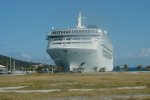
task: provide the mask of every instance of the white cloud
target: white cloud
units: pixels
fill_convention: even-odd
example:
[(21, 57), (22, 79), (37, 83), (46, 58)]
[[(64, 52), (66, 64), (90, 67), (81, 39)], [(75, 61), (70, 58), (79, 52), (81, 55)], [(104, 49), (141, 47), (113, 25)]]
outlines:
[(20, 59), (21, 57), (22, 59), (27, 61), (31, 61), (32, 57), (30, 55), (21, 53), (20, 55)]
[(118, 59), (132, 59), (136, 58), (136, 54), (135, 54), (131, 52), (125, 52), (127, 53), (122, 53), (121, 55), (116, 57), (116, 56), (113, 58)]
[[(27, 53), (21, 53), (21, 52), (10, 52), (5, 54), (7, 56), (9, 57), (15, 58), (19, 60), (23, 60), (23, 61), (36, 62), (36, 63), (46, 63), (46, 64), (54, 64), (54, 62), (52, 60), (49, 56), (48, 54), (43, 54), (42, 56), (34, 56), (35, 57), (31, 56), (31, 54), (27, 54)], [(4, 53), (3, 54), (4, 54)]]
[(139, 53), (136, 53), (128, 52), (124, 54), (123, 58), (128, 59), (128, 58), (132, 59), (141, 58), (149, 58), (150, 56), (150, 48), (141, 48), (139, 51)]
[(134, 51), (130, 52), (125, 52), (114, 58), (115, 65), (122, 65), (127, 64), (131, 66), (136, 66), (140, 64), (140, 65), (145, 66), (150, 65), (150, 48), (140, 48), (142, 49), (137, 49), (139, 50), (132, 52)]
[(28, 54), (17, 52), (11, 52), (6, 55), (9, 56), (13, 58), (20, 59), (18, 60), (31, 61), (32, 59), (32, 57)]
[(142, 48), (140, 51), (139, 57), (150, 57), (150, 48)]
[(127, 53), (126, 56), (126, 58), (131, 58), (133, 59), (137, 56), (135, 54), (131, 53)]

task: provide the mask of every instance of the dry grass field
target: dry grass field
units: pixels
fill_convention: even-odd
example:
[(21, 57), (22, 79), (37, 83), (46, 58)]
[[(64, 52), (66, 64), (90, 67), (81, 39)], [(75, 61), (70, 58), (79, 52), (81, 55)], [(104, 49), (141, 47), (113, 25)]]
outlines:
[(59, 89), (59, 91), (47, 92), (12, 92), (11, 90), (7, 92), (2, 92), (4, 91), (0, 89), (0, 100), (150, 100), (150, 72), (133, 72), (135, 73), (127, 72), (104, 72), (102, 73), (85, 73), (81, 74), (77, 73), (67, 73), (47, 74), (34, 74), (30, 75), (14, 76), (0, 76), (0, 88), (5, 87), (10, 87), (25, 86), (24, 88), (16, 89), (15, 90), (25, 91), (34, 90), (55, 90)]

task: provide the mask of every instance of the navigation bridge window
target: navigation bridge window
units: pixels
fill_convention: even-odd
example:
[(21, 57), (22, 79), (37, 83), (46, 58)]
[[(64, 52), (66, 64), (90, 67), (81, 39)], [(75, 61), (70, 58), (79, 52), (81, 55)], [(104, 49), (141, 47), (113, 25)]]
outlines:
[(54, 41), (62, 41), (62, 39), (60, 38), (55, 38)]
[(70, 40), (86, 40), (97, 39), (97, 36), (92, 36), (90, 35), (86, 36), (82, 35), (84, 36), (80, 35), (80, 36), (75, 35), (77, 36), (73, 35), (75, 36), (69, 35), (71, 36), (52, 36), (50, 37), (51, 41), (57, 41)]
[(57, 31), (53, 31), (52, 34), (57, 34), (55, 35), (62, 34), (75, 33), (98, 33), (100, 31), (96, 30), (91, 29), (93, 30), (87, 29), (89, 30), (63, 30)]
[(66, 37), (66, 40), (71, 40), (71, 37)]

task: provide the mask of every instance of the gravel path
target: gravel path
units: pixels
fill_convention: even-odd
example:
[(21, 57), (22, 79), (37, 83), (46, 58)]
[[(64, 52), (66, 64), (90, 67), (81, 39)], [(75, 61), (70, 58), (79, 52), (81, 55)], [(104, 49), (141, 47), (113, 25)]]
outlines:
[[(123, 90), (126, 89), (145, 89), (146, 87), (146, 86), (130, 87), (122, 87), (112, 88), (96, 89), (55, 89), (39, 90), (24, 90), (22, 89), (28, 87), (26, 86), (18, 86), (16, 87), (4, 87), (0, 88), (0, 93), (5, 92), (5, 93), (8, 92), (10, 93), (11, 92), (31, 93), (36, 93), (36, 92), (40, 93), (55, 92), (61, 92), (62, 90), (69, 91), (85, 91), (100, 90), (115, 89)], [(54, 98), (50, 98), (38, 99), (34, 99), (37, 100), (111, 100), (125, 98), (123, 99), (134, 98), (144, 98), (149, 97), (150, 99), (150, 94), (127, 94), (123, 95), (117, 94), (119, 95), (111, 95), (95, 96), (75, 96), (71, 97), (57, 98), (59, 97)]]
[[(131, 87), (123, 87), (111, 88), (97, 89), (52, 89), (38, 90), (24, 90), (22, 89), (28, 86), (18, 86), (16, 87), (4, 87), (0, 88), (0, 92), (14, 92), (29, 93), (33, 93), (38, 92), (42, 93), (51, 92), (59, 92), (64, 90), (67, 91), (85, 91), (100, 90), (115, 89), (121, 90), (126, 89), (144, 89), (147, 87), (145, 86)], [(22, 90), (17, 90), (20, 89)]]

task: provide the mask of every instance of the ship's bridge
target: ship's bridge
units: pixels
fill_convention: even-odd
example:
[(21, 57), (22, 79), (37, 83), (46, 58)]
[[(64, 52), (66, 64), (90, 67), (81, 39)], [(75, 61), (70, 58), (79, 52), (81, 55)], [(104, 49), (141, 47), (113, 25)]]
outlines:
[(49, 34), (47, 39), (49, 40), (50, 48), (68, 48), (66, 47), (71, 48), (88, 48), (93, 47), (93, 49), (96, 49), (98, 45), (98, 41), (100, 37), (101, 39), (102, 32), (100, 30), (96, 29), (81, 29), (76, 28), (76, 29), (60, 30), (55, 30), (51, 31), (51, 33)]
[(69, 29), (67, 30), (55, 30), (51, 31), (50, 35), (53, 36), (57, 36), (60, 35), (58, 36), (63, 35), (101, 35), (102, 34), (102, 30), (96, 29)]
[(75, 29), (59, 30), (53, 30), (48, 34), (47, 39), (48, 41), (49, 39), (52, 43), (52, 41), (63, 40), (88, 40), (95, 39), (99, 40), (100, 38), (104, 38), (102, 39), (109, 41), (107, 42), (111, 43), (109, 39), (107, 39), (107, 32), (97, 28), (84, 28), (80, 29), (82, 28), (78, 29), (80, 28), (75, 28)]

